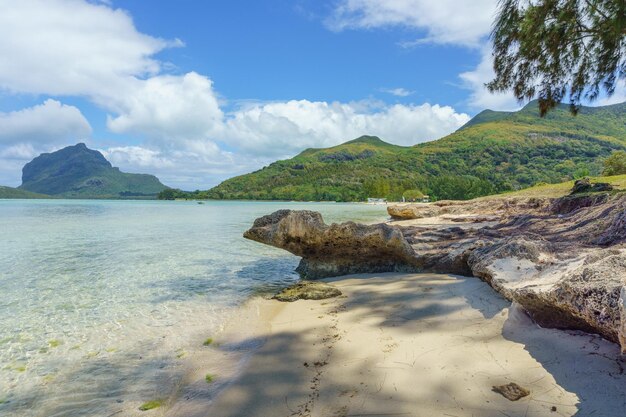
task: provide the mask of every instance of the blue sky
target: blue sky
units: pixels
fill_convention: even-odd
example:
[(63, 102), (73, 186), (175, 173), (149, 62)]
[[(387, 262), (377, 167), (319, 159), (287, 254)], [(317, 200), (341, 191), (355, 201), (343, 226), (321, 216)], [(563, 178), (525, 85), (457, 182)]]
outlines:
[(492, 77), (488, 35), (497, 0), (462, 2), (455, 0), (234, 0), (224, 1), (178, 0), (162, 1), (128, 0), (0, 0), (0, 73), (0, 184), (15, 186), (21, 183), (21, 167), (36, 155), (82, 141), (101, 152), (124, 171), (156, 174), (165, 184), (186, 189), (208, 188), (229, 177), (257, 169), (274, 160), (291, 157), (306, 148), (336, 145), (366, 133), (377, 135), (394, 144), (409, 145), (438, 138), (454, 131), (482, 109), (513, 109), (519, 106), (509, 95), (490, 95), (482, 85)]

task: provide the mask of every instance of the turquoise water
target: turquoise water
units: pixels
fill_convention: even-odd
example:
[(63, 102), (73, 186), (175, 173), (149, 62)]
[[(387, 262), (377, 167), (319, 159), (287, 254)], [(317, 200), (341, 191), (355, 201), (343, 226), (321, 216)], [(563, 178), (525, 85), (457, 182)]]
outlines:
[(38, 200), (0, 200), (0, 406), (0, 415), (61, 417), (109, 415), (105, 405), (156, 392), (164, 396), (179, 383), (170, 371), (176, 366), (174, 360), (196, 334), (212, 334), (237, 306), (254, 293), (271, 290), (297, 279), (294, 271), (299, 259), (285, 252), (243, 239), (242, 234), (256, 218), (281, 208), (318, 210), (328, 223), (349, 220), (374, 223), (386, 217), (385, 206), (325, 203), (189, 202)]

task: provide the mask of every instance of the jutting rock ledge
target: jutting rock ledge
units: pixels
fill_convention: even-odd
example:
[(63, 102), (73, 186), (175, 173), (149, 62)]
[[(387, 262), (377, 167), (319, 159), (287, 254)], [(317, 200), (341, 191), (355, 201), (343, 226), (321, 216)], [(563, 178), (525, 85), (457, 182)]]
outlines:
[(302, 258), (297, 270), (303, 278), (312, 279), (356, 273), (401, 271), (449, 273), (474, 276), (483, 280), (508, 299), (521, 305), (537, 323), (545, 327), (581, 330), (596, 333), (621, 345), (622, 353), (626, 352), (626, 195), (611, 193), (582, 193), (556, 199), (522, 198), (449, 202), (388, 208), (391, 215), (419, 220), (403, 220), (388, 224), (363, 225), (352, 222), (326, 225), (318, 212), (281, 210), (256, 220), (252, 228), (243, 234), (246, 238), (284, 249)]

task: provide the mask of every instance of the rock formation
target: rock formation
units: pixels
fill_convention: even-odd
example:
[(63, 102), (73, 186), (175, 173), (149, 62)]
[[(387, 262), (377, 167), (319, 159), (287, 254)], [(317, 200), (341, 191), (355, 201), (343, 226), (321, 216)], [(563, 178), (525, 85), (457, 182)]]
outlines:
[(301, 281), (282, 290), (273, 297), (275, 300), (286, 302), (293, 302), (301, 299), (306, 300), (318, 300), (331, 298), (341, 296), (342, 294), (340, 290), (336, 287), (322, 282), (310, 281)]
[(355, 273), (411, 270), (416, 261), (413, 250), (404, 237), (400, 229), (386, 224), (366, 225), (350, 222), (326, 225), (318, 212), (280, 210), (272, 214), (257, 219), (250, 230), (245, 232), (244, 237), (286, 250), (302, 258), (297, 270), (303, 278), (314, 279)]
[[(351, 222), (325, 225), (320, 214), (315, 212), (282, 210), (256, 220), (252, 228), (245, 233), (245, 237), (287, 250), (303, 258), (297, 270), (306, 278), (319, 278), (354, 273), (394, 271), (426, 271), (476, 276), (485, 281), (506, 298), (521, 305), (536, 322), (545, 327), (582, 330), (597, 333), (612, 341), (619, 343), (626, 354), (626, 194), (595, 193), (591, 194), (576, 194), (557, 199), (501, 199), (414, 205), (412, 209), (389, 209), (397, 213), (404, 212), (418, 219), (437, 216), (439, 221), (423, 222), (416, 220), (366, 226)], [(484, 223), (485, 215), (498, 220)]]

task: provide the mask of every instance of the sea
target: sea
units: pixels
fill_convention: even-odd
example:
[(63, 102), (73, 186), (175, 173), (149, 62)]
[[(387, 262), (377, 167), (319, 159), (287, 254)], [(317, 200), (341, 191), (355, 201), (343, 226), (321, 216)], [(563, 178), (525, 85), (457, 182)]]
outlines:
[(181, 374), (172, 371), (200, 335), (213, 335), (245, 301), (256, 295), (266, 295), (298, 279), (295, 269), (300, 258), (281, 250), (244, 239), (242, 235), (257, 217), (282, 209), (320, 211), (327, 223), (351, 220), (366, 223), (379, 222), (387, 217), (384, 205), (324, 203), (211, 201), (5, 200), (0, 200), (0, 416), (39, 417), (112, 416), (111, 405), (152, 397), (154, 392), (167, 396), (183, 383)]

